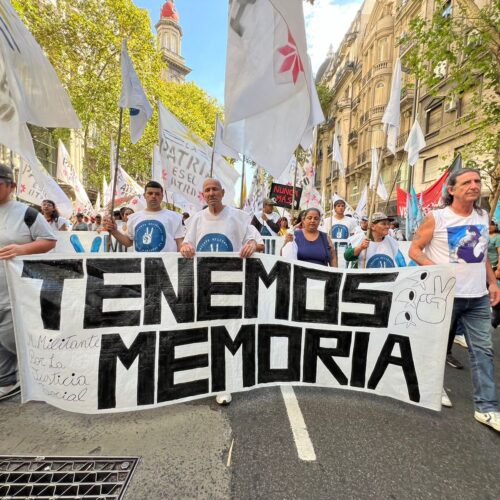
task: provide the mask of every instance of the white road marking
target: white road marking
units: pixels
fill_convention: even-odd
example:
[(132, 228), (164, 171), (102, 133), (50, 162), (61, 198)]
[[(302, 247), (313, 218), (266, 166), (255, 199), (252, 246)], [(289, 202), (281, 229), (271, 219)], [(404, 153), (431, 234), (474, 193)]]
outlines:
[(316, 461), (316, 456), (313, 445), (310, 439), (308, 431), (296, 397), (292, 386), (281, 386), (281, 390), (287, 411), (299, 458), (304, 461)]
[(226, 466), (229, 467), (231, 466), (232, 454), (234, 443), (234, 438), (233, 438), (231, 443), (228, 455), (227, 462)]

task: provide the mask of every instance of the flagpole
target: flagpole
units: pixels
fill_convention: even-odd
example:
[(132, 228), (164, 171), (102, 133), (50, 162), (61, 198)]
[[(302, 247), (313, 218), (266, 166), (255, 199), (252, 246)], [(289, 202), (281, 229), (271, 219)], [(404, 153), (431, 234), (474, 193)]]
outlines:
[(210, 177), (214, 176), (213, 175), (213, 170), (214, 158), (216, 142), (217, 134), (217, 130), (218, 112), (216, 115), (215, 127), (215, 131), (214, 135), (212, 151), (211, 158)]
[(387, 213), (390, 202), (391, 197), (394, 190), (396, 186), (401, 170), (402, 165), (404, 161), (404, 155), (403, 158), (400, 163), (390, 191), (387, 202), (385, 208), (385, 212)]
[(295, 201), (295, 189), (297, 174), (298, 162), (297, 153), (298, 147), (295, 152), (295, 160), (296, 158), (294, 173), (294, 177), (292, 195), (292, 204), (291, 208), (292, 214), (292, 218), (294, 217), (295, 207), (294, 209)]
[[(116, 150), (115, 157), (115, 163), (114, 174), (112, 182), (112, 196), (110, 208), (110, 218), (112, 219), (114, 211), (116, 186), (119, 161), (119, 157), (121, 138), (122, 131), (123, 113), (123, 108), (120, 107), (119, 121), (119, 125), (118, 129)], [(108, 253), (111, 248), (111, 234), (108, 240)]]
[(242, 171), (241, 183), (240, 196), (240, 209), (243, 209), (243, 194), (244, 188), (245, 176), (246, 158), (243, 154)]

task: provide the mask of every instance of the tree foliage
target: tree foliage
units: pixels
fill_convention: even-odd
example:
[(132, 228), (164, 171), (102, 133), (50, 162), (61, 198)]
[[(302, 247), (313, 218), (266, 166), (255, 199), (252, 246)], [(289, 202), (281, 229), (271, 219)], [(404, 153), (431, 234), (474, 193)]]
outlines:
[[(121, 90), (120, 54), (122, 40), (127, 37), (129, 54), (153, 108), (159, 99), (187, 126), (207, 142), (212, 142), (216, 113), (221, 113), (221, 106), (194, 83), (179, 84), (161, 81), (160, 74), (165, 64), (161, 59), (147, 11), (139, 8), (130, 0), (58, 0), (56, 5), (38, 0), (13, 0), (13, 4), (28, 28), (44, 50), (69, 94), (74, 107), (83, 125), (82, 131), (85, 154), (84, 170), (87, 184), (96, 187), (100, 185), (103, 174), (109, 174), (109, 154), (111, 137), (116, 140), (119, 114), (118, 104)], [(129, 121), (125, 114), (120, 155), (122, 167), (139, 180), (147, 180), (150, 175), (153, 144), (158, 141), (157, 109), (148, 124), (141, 140), (135, 145), (130, 144)]]
[[(497, 192), (500, 185), (500, 65), (499, 56), (500, 0), (493, 0), (481, 9), (468, 0), (460, 0), (458, 8), (454, 3), (454, 12), (449, 11), (450, 2), (441, 2), (430, 19), (417, 18), (412, 20), (407, 34), (400, 39), (400, 44), (413, 44), (412, 48), (406, 53), (402, 61), (419, 80), (421, 84), (434, 95), (442, 95), (444, 83), (452, 90), (447, 97), (460, 99), (467, 93), (472, 93), (475, 110), (474, 116), (468, 116), (470, 127), (475, 130), (475, 140), (463, 150), (464, 160), (483, 170), (492, 179), (493, 193)], [(446, 60), (447, 73), (445, 79), (436, 68)]]
[(329, 87), (322, 83), (317, 83), (316, 87), (321, 107), (323, 111), (324, 116), (327, 117), (329, 113), (331, 104), (333, 100), (333, 93)]

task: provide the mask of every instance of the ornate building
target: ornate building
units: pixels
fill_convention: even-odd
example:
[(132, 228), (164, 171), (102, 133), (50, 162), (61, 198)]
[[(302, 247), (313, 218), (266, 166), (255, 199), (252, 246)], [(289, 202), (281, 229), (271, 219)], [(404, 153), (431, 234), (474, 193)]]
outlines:
[(162, 6), (160, 19), (156, 25), (158, 45), (162, 55), (162, 59), (166, 62), (168, 66), (162, 73), (162, 79), (180, 83), (184, 82), (186, 75), (190, 73), (191, 69), (186, 66), (184, 59), (181, 54), (181, 46), (183, 33), (179, 21), (179, 17), (173, 0), (169, 0)]
[[(406, 190), (408, 173), (406, 152), (402, 151), (416, 116), (425, 136), (426, 144), (415, 167), (412, 180), (417, 192), (428, 188), (442, 173), (459, 151), (474, 139), (474, 131), (467, 119), (473, 112), (471, 98), (468, 94), (454, 100), (448, 98), (449, 90), (446, 68), (439, 68), (442, 79), (439, 89), (440, 97), (432, 97), (428, 89), (420, 87), (413, 76), (403, 72), (400, 101), (401, 117), (400, 134), (397, 141), (396, 156), (387, 150), (381, 120), (390, 96), (392, 74), (396, 59), (403, 58), (411, 45), (400, 45), (398, 41), (405, 34), (411, 20), (418, 16), (430, 18), (435, 8), (433, 0), (365, 0), (336, 52), (331, 51), (317, 73), (316, 80), (330, 89), (332, 99), (326, 117), (326, 123), (320, 127), (317, 137), (317, 161), (316, 188), (322, 193), (327, 213), (331, 208), (331, 194), (336, 191), (355, 208), (362, 192), (370, 177), (372, 148), (378, 148), (382, 159), (382, 178), (388, 192), (393, 190), (386, 210), (392, 215), (396, 215), (396, 185)], [(346, 172), (345, 178), (341, 178), (331, 155), (334, 132), (338, 136)], [(378, 210), (385, 210), (387, 205), (378, 198)], [(450, 15), (453, 1), (449, 0)], [(446, 3), (443, 12), (448, 12)]]

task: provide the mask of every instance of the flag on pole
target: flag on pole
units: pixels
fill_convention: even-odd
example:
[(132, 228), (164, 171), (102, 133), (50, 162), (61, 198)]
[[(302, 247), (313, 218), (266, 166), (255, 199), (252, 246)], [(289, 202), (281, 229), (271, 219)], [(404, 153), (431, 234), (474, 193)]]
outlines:
[(379, 177), (379, 182), (377, 188), (377, 193), (380, 198), (384, 201), (388, 201), (389, 195), (386, 188), (381, 175)]
[(35, 164), (30, 164), (25, 161), (21, 162), (19, 177), (17, 187), (17, 197), (40, 207), (43, 200), (49, 199), (55, 203), (60, 213), (66, 218), (70, 218), (72, 214), (73, 210), (72, 202), (57, 183), (45, 169), (38, 159)]
[(225, 86), (225, 119), (224, 143), (255, 161), (274, 177), (279, 177), (299, 143), (304, 148), (311, 146), (313, 126), (324, 121), (312, 74), (310, 62), (308, 57), (302, 0), (261, 0), (257, 2), (234, 1), (230, 4)]
[(101, 210), (101, 194), (98, 190), (96, 200), (94, 206), (95, 212), (100, 212)]
[[(210, 176), (210, 168), (212, 152), (212, 148), (177, 119), (160, 101), (158, 105), (159, 111), (160, 155), (162, 169), (165, 169), (168, 191), (181, 195), (185, 201), (190, 203), (200, 210), (205, 203), (202, 192), (203, 183), (206, 178)], [(214, 158), (213, 171), (213, 177), (220, 181), (225, 192), (224, 204), (235, 206), (235, 185), (240, 174), (220, 156), (216, 154)]]
[(399, 57), (396, 61), (393, 74), (391, 86), (391, 94), (386, 109), (382, 118), (382, 122), (384, 125), (384, 131), (387, 135), (387, 147), (395, 156), (396, 150), (396, 143), (400, 128), (400, 110), (401, 88), (401, 63)]
[[(114, 195), (115, 207), (119, 206), (126, 203), (131, 203), (134, 210), (140, 209), (145, 207), (145, 203), (141, 202), (144, 190), (119, 164), (117, 172), (116, 187)], [(112, 188), (113, 190), (113, 183), (109, 183), (105, 198), (109, 205), (112, 201), (113, 197)]]
[(250, 195), (246, 199), (245, 204), (243, 210), (250, 214), (254, 214), (258, 213), (262, 211), (263, 203), (264, 198), (266, 194), (264, 183), (264, 174), (262, 169), (256, 166), (250, 190)]
[(88, 216), (92, 215), (94, 213), (94, 209), (86, 191), (79, 178), (72, 164), (70, 156), (66, 148), (60, 139), (58, 143), (57, 172), (57, 178), (61, 181), (67, 184), (73, 188), (75, 195), (75, 199), (73, 203), (74, 211), (77, 213), (83, 213)]
[(31, 135), (26, 123), (43, 127), (58, 128), (56, 127), (80, 128), (81, 124), (72, 106), (66, 91), (62, 86), (54, 69), (33, 37), (24, 25), (8, 0), (0, 0), (0, 22), (1, 26), (0, 45), (0, 142), (13, 151), (21, 156), (37, 170), (38, 164)]
[(102, 190), (103, 196), (104, 206), (106, 206), (112, 201), (107, 198), (108, 192), (108, 185), (106, 179), (106, 178), (103, 174), (103, 179)]
[(332, 150), (332, 160), (337, 162), (339, 170), (340, 177), (345, 177), (345, 170), (339, 143), (338, 138), (336, 134), (334, 134)]
[(417, 118), (416, 118), (411, 129), (409, 136), (404, 146), (404, 150), (408, 153), (408, 162), (410, 166), (414, 166), (418, 160), (420, 151), (426, 146), (425, 139)]
[(368, 194), (368, 186), (365, 185), (365, 186), (359, 199), (358, 204), (356, 210), (357, 215), (360, 217), (367, 214)]
[(216, 131), (214, 141), (214, 152), (222, 156), (229, 157), (239, 161), (239, 156), (238, 152), (224, 143), (224, 129), (221, 121), (217, 114), (216, 121)]
[(369, 188), (373, 190), (377, 184), (378, 164), (378, 152), (376, 148), (372, 148), (371, 153), (371, 168), (369, 184)]
[(138, 142), (142, 135), (146, 126), (148, 120), (152, 117), (153, 111), (140, 82), (128, 53), (126, 40), (122, 41), (121, 63), (122, 85), (120, 103), (120, 108), (129, 108), (130, 112), (130, 126), (131, 142), (134, 144)]

